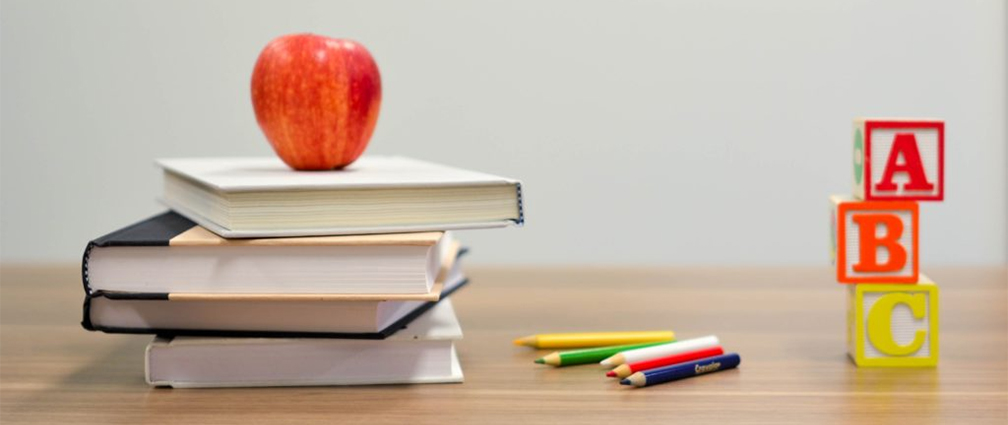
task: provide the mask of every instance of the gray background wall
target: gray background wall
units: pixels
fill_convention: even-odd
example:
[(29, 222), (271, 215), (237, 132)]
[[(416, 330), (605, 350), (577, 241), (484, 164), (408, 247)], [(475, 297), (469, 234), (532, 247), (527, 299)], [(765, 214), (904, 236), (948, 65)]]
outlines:
[(257, 52), (273, 37), (289, 32), (312, 32), (362, 41), (379, 61), (384, 83), (383, 108), (369, 154), (402, 154), (522, 178), (527, 186), (528, 224), (525, 228), (464, 233), (478, 263), (667, 264), (824, 264), (827, 260), (828, 194), (850, 192), (850, 120), (857, 115), (933, 116), (947, 119), (947, 201), (922, 206), (922, 264), (1003, 264), (1006, 260), (1006, 12), (1004, 1), (866, 1), (814, 2), (794, 1), (732, 1), (303, 2), (189, 1), (4, 1), (0, 7), (0, 223), (0, 258), (6, 262), (77, 261), (87, 240), (161, 210), (154, 200), (161, 187), (154, 157), (184, 156), (272, 155), (251, 114), (248, 83)]

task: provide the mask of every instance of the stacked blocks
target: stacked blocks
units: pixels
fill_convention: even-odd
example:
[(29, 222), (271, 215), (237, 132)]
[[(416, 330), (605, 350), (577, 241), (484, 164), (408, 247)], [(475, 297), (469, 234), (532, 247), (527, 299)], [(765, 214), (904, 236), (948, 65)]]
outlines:
[(831, 221), (833, 258), (838, 282), (849, 284), (847, 324), (848, 354), (856, 365), (867, 367), (895, 367), (936, 366), (938, 359), (938, 286), (919, 271), (919, 209), (917, 201), (940, 201), (944, 199), (944, 123), (939, 120), (899, 119), (856, 119), (854, 126), (854, 196), (833, 196)]

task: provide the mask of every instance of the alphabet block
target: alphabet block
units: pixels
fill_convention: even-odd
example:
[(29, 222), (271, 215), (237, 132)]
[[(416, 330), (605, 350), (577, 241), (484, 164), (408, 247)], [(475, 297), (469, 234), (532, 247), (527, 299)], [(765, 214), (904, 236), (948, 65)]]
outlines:
[(854, 181), (854, 197), (865, 200), (944, 200), (944, 121), (928, 119), (889, 119), (859, 118), (854, 120), (854, 155), (853, 159)]
[(832, 252), (837, 272), (837, 281), (841, 283), (899, 283), (912, 284), (918, 281), (918, 224), (919, 218), (918, 203), (910, 201), (855, 201), (849, 197), (833, 196), (831, 200), (834, 206), (832, 217)]
[(939, 293), (937, 285), (922, 274), (920, 282), (914, 285), (861, 284), (848, 286), (847, 340), (849, 356), (858, 367), (937, 367), (939, 351)]

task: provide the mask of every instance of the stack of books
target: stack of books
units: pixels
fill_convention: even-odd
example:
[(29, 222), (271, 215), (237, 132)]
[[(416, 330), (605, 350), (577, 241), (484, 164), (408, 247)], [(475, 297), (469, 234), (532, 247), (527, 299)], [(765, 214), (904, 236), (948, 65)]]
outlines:
[(343, 170), (324, 172), (294, 172), (276, 158), (174, 159), (158, 161), (164, 175), (162, 201), (172, 210), (90, 241), (84, 253), (82, 272), (85, 294), (82, 325), (87, 329), (112, 333), (147, 333), (157, 335), (146, 349), (146, 378), (150, 385), (180, 387), (325, 385), (460, 382), (463, 377), (454, 344), (463, 334), (448, 296), (469, 283), (458, 262), (465, 250), (449, 230), (520, 225), (524, 222), (520, 181), (399, 157), (363, 157)]

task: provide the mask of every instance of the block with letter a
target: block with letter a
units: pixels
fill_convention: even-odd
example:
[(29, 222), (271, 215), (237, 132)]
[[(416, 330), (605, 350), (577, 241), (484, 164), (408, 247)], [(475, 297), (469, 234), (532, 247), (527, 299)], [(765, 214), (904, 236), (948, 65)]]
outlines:
[(854, 194), (856, 198), (866, 200), (922, 200), (941, 201), (944, 197), (944, 121), (932, 119), (888, 119), (860, 118), (854, 120)]
[(897, 283), (912, 284), (918, 281), (918, 224), (919, 220), (918, 203), (909, 201), (857, 201), (849, 197), (831, 196), (834, 209), (832, 226), (835, 230), (832, 238), (837, 278), (839, 283)]
[(920, 281), (913, 285), (865, 284), (850, 285), (848, 289), (847, 330), (848, 354), (858, 367), (935, 367), (938, 362), (939, 334), (938, 308), (939, 294), (937, 284), (921, 274)]

